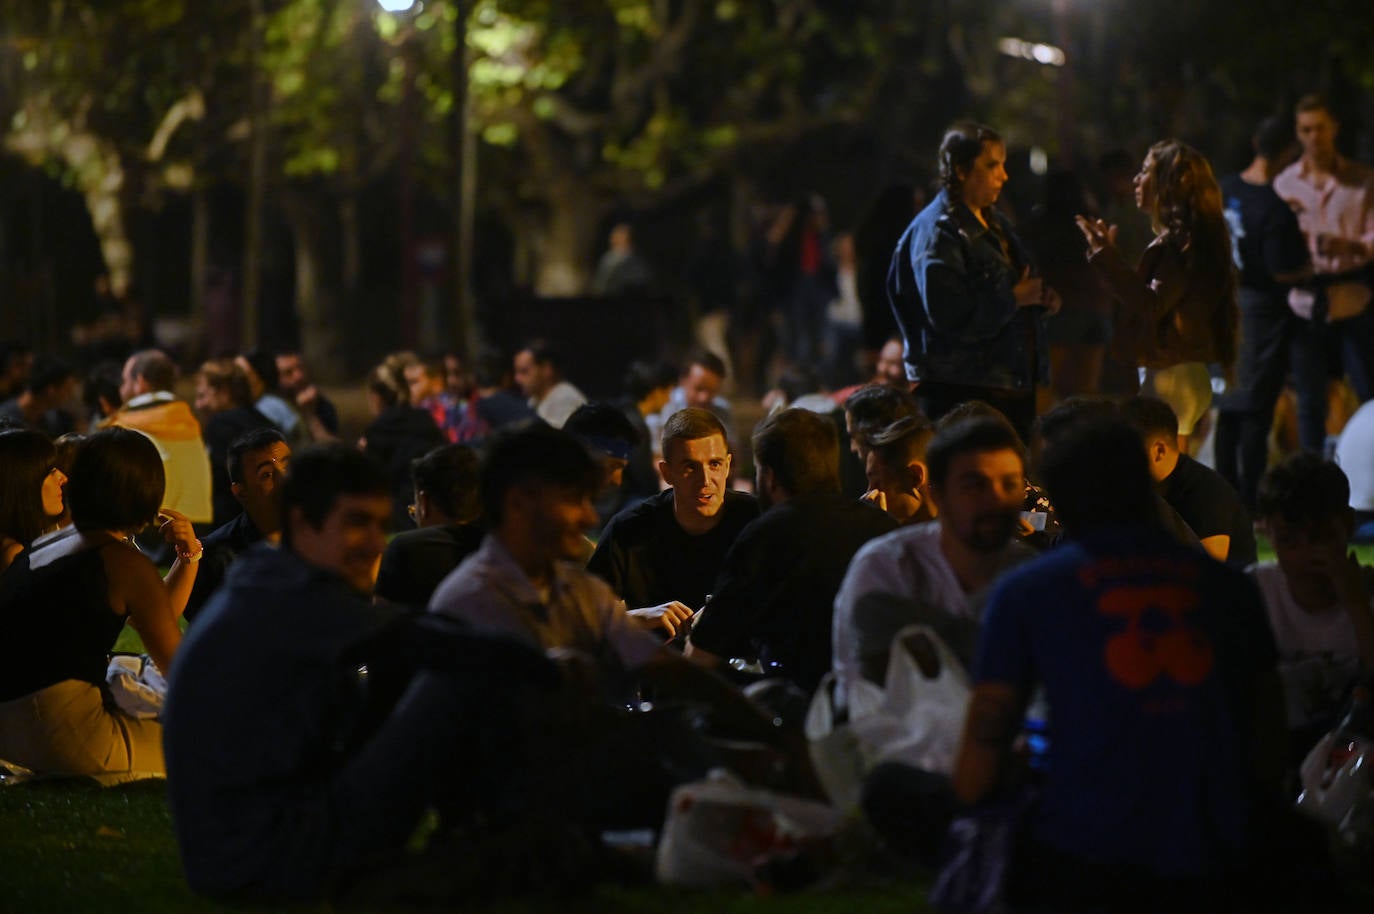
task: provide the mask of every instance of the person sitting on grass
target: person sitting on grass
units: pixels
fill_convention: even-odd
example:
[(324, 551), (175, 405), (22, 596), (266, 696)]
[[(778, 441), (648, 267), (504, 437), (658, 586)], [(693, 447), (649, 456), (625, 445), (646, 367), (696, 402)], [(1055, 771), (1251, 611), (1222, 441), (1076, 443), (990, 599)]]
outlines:
[(185, 617), (192, 620), (216, 590), (222, 586), (229, 569), (238, 557), (259, 541), (279, 543), (281, 534), (280, 487), (290, 463), (291, 451), (282, 432), (273, 425), (251, 431), (236, 439), (229, 446), (224, 460), (231, 494), (242, 509), (238, 515), (206, 536), (203, 542), (205, 551), (198, 576), (187, 603)]
[(488, 445), (480, 483), (483, 511), (491, 530), (480, 548), (440, 585), (430, 602), (429, 611), (466, 621), (476, 629), (507, 635), (545, 651), (574, 651), (591, 659), (603, 680), (612, 690), (628, 672), (667, 693), (689, 692), (713, 702), (753, 737), (771, 738), (772, 728), (732, 687), (669, 650), (647, 631), (648, 626), (629, 615), (609, 584), (580, 565), (584, 529), (596, 520), (591, 498), (600, 485), (601, 469), (583, 444), (564, 430), (536, 425), (495, 435)]
[(900, 418), (887, 427), (873, 431), (868, 435), (869, 447), (865, 470), (870, 490), (865, 497), (884, 510), (901, 526), (933, 520), (939, 511), (929, 492), (929, 472), (926, 462), (926, 450), (936, 429), (920, 414)]
[(449, 444), (435, 449), (411, 463), (413, 486), (412, 517), (418, 529), (398, 533), (389, 543), (382, 557), (375, 590), (376, 600), (423, 610), (441, 581), (480, 546), (485, 531), (479, 523), (481, 508), (478, 492), (478, 457), (467, 445)]
[[(593, 533), (603, 530), (607, 522), (623, 508), (626, 500), (625, 475), (632, 452), (638, 442), (638, 431), (620, 409), (608, 403), (596, 401), (590, 401), (579, 406), (568, 419), (563, 428), (576, 436), (596, 457), (603, 469), (603, 483), (594, 500), (599, 519)], [(594, 546), (589, 544), (588, 558)]]
[(685, 652), (688, 657), (709, 667), (723, 666), (732, 658), (755, 659), (810, 695), (832, 664), (831, 638), (834, 601), (852, 558), (865, 543), (896, 528), (896, 522), (877, 506), (840, 495), (838, 437), (833, 421), (806, 410), (790, 408), (766, 418), (755, 430), (752, 441), (756, 467), (756, 489), (764, 512), (741, 531), (722, 564), (712, 598), (691, 630)]
[(732, 459), (725, 427), (716, 415), (705, 409), (687, 408), (672, 415), (663, 428), (663, 457), (657, 468), (668, 489), (616, 515), (606, 527), (586, 568), (607, 582), (628, 605), (655, 619), (670, 633), (704, 604), (726, 555), (743, 528), (760, 515), (755, 496), (729, 488)]
[(1139, 433), (1146, 449), (1152, 475), (1163, 497), (1197, 535), (1203, 548), (1214, 558), (1238, 569), (1244, 569), (1255, 562), (1257, 555), (1251, 520), (1237, 492), (1219, 473), (1178, 449), (1178, 420), (1170, 404), (1158, 398), (1141, 396), (1121, 404), (1122, 415)]
[[(556, 671), (537, 653), (508, 642), (472, 636), (430, 617), (369, 601), (391, 511), (389, 474), (371, 458), (341, 444), (314, 445), (295, 454), (282, 490), (283, 539), (279, 549), (261, 545), (249, 551), (188, 633), (172, 672), (163, 716), (171, 816), (187, 880), (193, 891), (213, 897), (276, 902), (316, 899), (353, 890), (356, 879), (396, 880), (394, 869), (407, 861), (399, 852), (430, 807), (439, 809), (446, 822), (463, 823), (480, 804), (488, 808), (512, 797), (507, 773), (520, 757), (511, 705), (524, 690), (557, 682)], [(441, 863), (450, 872), (467, 862), (456, 854)]]
[(1353, 514), (1348, 505), (1349, 485), (1341, 468), (1310, 453), (1299, 453), (1270, 469), (1262, 479), (1258, 495), (1258, 516), (1274, 548), (1275, 558), (1248, 569), (1261, 590), (1278, 649), (1293, 750), (1304, 754), (1337, 720), (1361, 669), (1374, 670), (1374, 605), (1371, 601), (1370, 570), (1361, 566), (1347, 544), (1353, 530)]
[[(169, 670), (181, 638), (177, 620), (193, 584), (202, 549), (187, 518), (160, 505), (164, 491), (163, 463), (154, 444), (144, 434), (116, 427), (95, 433), (79, 446), (64, 494), (75, 524), (20, 555), (0, 581), (0, 621), (13, 648), (0, 670), (0, 757), (44, 775), (99, 777), (108, 781), (163, 774), (162, 729), (156, 720), (131, 718), (108, 706), (103, 695), (109, 653), (126, 622), (133, 625), (160, 671)], [(165, 582), (158, 578), (156, 566), (130, 543), (131, 535), (159, 519), (164, 539), (177, 550)]]
[(57, 468), (55, 447), (43, 432), (21, 428), (8, 428), (0, 432), (0, 573), (4, 572), (19, 554), (47, 529), (56, 525), (64, 511), (62, 493), (67, 477)]
[(1253, 905), (1283, 882), (1252, 863), (1266, 835), (1266, 816), (1280, 801), (1284, 739), (1275, 649), (1257, 588), (1243, 574), (1175, 541), (1160, 527), (1149, 468), (1136, 431), (1118, 419), (1072, 425), (1048, 444), (1039, 468), (1066, 534), (1066, 542), (1003, 576), (987, 601), (961, 749), (952, 779), (955, 792), (966, 805), (1016, 795), (1019, 765), (1013, 750), (1033, 692), (1042, 685), (1052, 729), (1049, 759), (1038, 801), (1023, 819), (1024, 834), (1008, 860), (1007, 903), (1028, 909), (1063, 911), (1211, 911), (1237, 904)]
[(866, 484), (866, 468), (869, 451), (871, 447), (870, 436), (875, 432), (906, 416), (922, 416), (915, 399), (906, 389), (885, 385), (870, 385), (857, 389), (843, 402), (844, 424), (841, 437), (842, 446), (855, 460), (841, 456), (842, 491), (856, 494), (871, 493)]

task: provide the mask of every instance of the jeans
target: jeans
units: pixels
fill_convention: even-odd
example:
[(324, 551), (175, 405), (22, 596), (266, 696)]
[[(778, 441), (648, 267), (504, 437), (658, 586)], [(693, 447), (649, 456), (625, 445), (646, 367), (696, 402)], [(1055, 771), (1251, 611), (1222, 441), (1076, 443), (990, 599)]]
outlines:
[(1293, 381), (1298, 403), (1299, 440), (1304, 449), (1323, 455), (1326, 441), (1327, 387), (1333, 363), (1341, 363), (1361, 403), (1374, 397), (1374, 311), (1367, 310), (1360, 315), (1331, 323), (1297, 319), (1298, 328), (1291, 348)]
[(1248, 510), (1255, 508), (1258, 484), (1267, 466), (1268, 442), (1275, 406), (1288, 373), (1289, 353), (1299, 321), (1289, 308), (1284, 295), (1243, 288), (1239, 292), (1241, 330), (1236, 387), (1217, 401), (1218, 413), (1215, 435), (1216, 469), (1237, 490)]

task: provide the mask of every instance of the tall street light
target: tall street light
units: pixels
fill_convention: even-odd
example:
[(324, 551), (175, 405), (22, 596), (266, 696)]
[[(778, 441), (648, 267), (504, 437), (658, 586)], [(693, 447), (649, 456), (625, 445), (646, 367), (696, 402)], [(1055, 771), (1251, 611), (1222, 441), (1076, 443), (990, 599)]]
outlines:
[(449, 143), (452, 168), (452, 242), (449, 256), (453, 311), (455, 316), (452, 345), (470, 366), (478, 348), (478, 331), (471, 281), (474, 220), (476, 147), (475, 138), (468, 128), (469, 84), (467, 49), (468, 18), (475, 0), (451, 0), (456, 12), (454, 23), (455, 47), (450, 61), (453, 98), (449, 122)]
[[(417, 65), (413, 23), (407, 17), (400, 34), (399, 47), (403, 65), (402, 88), (399, 117), (398, 156), (400, 172), (399, 198), (400, 220), (401, 268), (400, 336), (403, 348), (414, 348), (417, 341), (417, 312), (414, 216), (415, 178), (414, 169), (417, 119), (415, 89)], [(395, 15), (409, 13), (415, 6), (415, 0), (376, 0), (384, 12)]]

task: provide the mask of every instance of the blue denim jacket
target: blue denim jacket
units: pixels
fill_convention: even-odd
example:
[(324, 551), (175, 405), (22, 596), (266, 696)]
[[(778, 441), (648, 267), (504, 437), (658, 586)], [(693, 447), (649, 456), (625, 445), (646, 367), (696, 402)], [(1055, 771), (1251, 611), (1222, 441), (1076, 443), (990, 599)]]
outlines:
[(887, 279), (888, 297), (904, 339), (904, 355), (908, 379), (1031, 392), (1037, 381), (1048, 381), (1048, 354), (1041, 308), (1018, 308), (1012, 291), (1029, 259), (1006, 218), (992, 209), (987, 216), (997, 230), (985, 228), (965, 205), (951, 199), (947, 190), (942, 190), (908, 227), (897, 245)]

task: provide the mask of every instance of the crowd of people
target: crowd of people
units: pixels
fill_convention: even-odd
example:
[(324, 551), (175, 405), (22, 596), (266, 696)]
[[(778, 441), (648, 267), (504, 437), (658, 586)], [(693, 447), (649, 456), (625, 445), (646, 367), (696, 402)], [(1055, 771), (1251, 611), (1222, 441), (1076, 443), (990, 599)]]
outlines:
[[(555, 340), (463, 360), (395, 352), (366, 376), (370, 418), (355, 442), (298, 352), (252, 352), (200, 364), (189, 404), (173, 358), (151, 347), (84, 372), (18, 344), (6, 348), (0, 434), (0, 621), (14, 646), (0, 679), (0, 764), (44, 776), (167, 777), (172, 816), (189, 885), (212, 897), (289, 901), (411, 883), (418, 860), (400, 852), (430, 810), (444, 825), (425, 884), (458, 893), (481, 881), (482, 853), (523, 841), (600, 872), (604, 831), (662, 826), (669, 790), (724, 764), (762, 787), (823, 798), (801, 726), (809, 701), (825, 688), (842, 716), (862, 685), (882, 686), (908, 627), (920, 624), (970, 676), (956, 759), (941, 771), (893, 759), (868, 770), (858, 809), (884, 854), (934, 869), (954, 819), (1000, 804), (1020, 811), (1003, 887), (1011, 903), (1065, 910), (1181, 910), (1287, 897), (1293, 872), (1331, 886), (1321, 836), (1291, 814), (1299, 761), (1368, 694), (1374, 654), (1374, 590), (1348, 546), (1374, 517), (1374, 412), (1364, 406), (1330, 449), (1324, 422), (1333, 353), (1365, 399), (1374, 210), (1367, 171), (1334, 153), (1335, 120), (1321, 99), (1304, 99), (1293, 119), (1262, 124), (1248, 170), (1217, 182), (1204, 155), (1175, 139), (1153, 145), (1134, 180), (1136, 202), (1155, 230), (1138, 253), (1100, 213), (1058, 205), (1028, 244), (997, 205), (1007, 179), (1005, 142), (988, 126), (956, 123), (940, 145), (940, 191), (891, 238), (885, 288), (896, 330), (860, 384), (839, 367), (860, 342), (858, 311), (827, 306), (821, 203), (777, 217), (777, 241), (796, 229), (800, 264), (782, 326), (789, 361), (747, 437), (729, 390), (732, 353), (699, 346), (672, 368), (647, 357), (628, 366), (620, 399), (592, 401), (574, 383)], [(162, 708), (135, 715), (113, 695), (108, 656), (127, 622), (166, 681)], [(1054, 386), (1066, 347), (1100, 347), (1138, 373), (1139, 389), (1109, 395)], [(1302, 449), (1268, 466), (1267, 432), (1291, 366)], [(607, 285), (643, 279), (627, 227), (602, 268)], [(1215, 467), (1194, 455), (1213, 415)], [(1028, 720), (1050, 740), (1026, 766)], [(1048, 240), (1077, 249), (1077, 264), (1054, 259)], [(1256, 530), (1268, 536), (1276, 560), (1259, 563)], [(1287, 164), (1295, 122), (1303, 156)], [(1079, 380), (1104, 373), (1101, 351)]]

